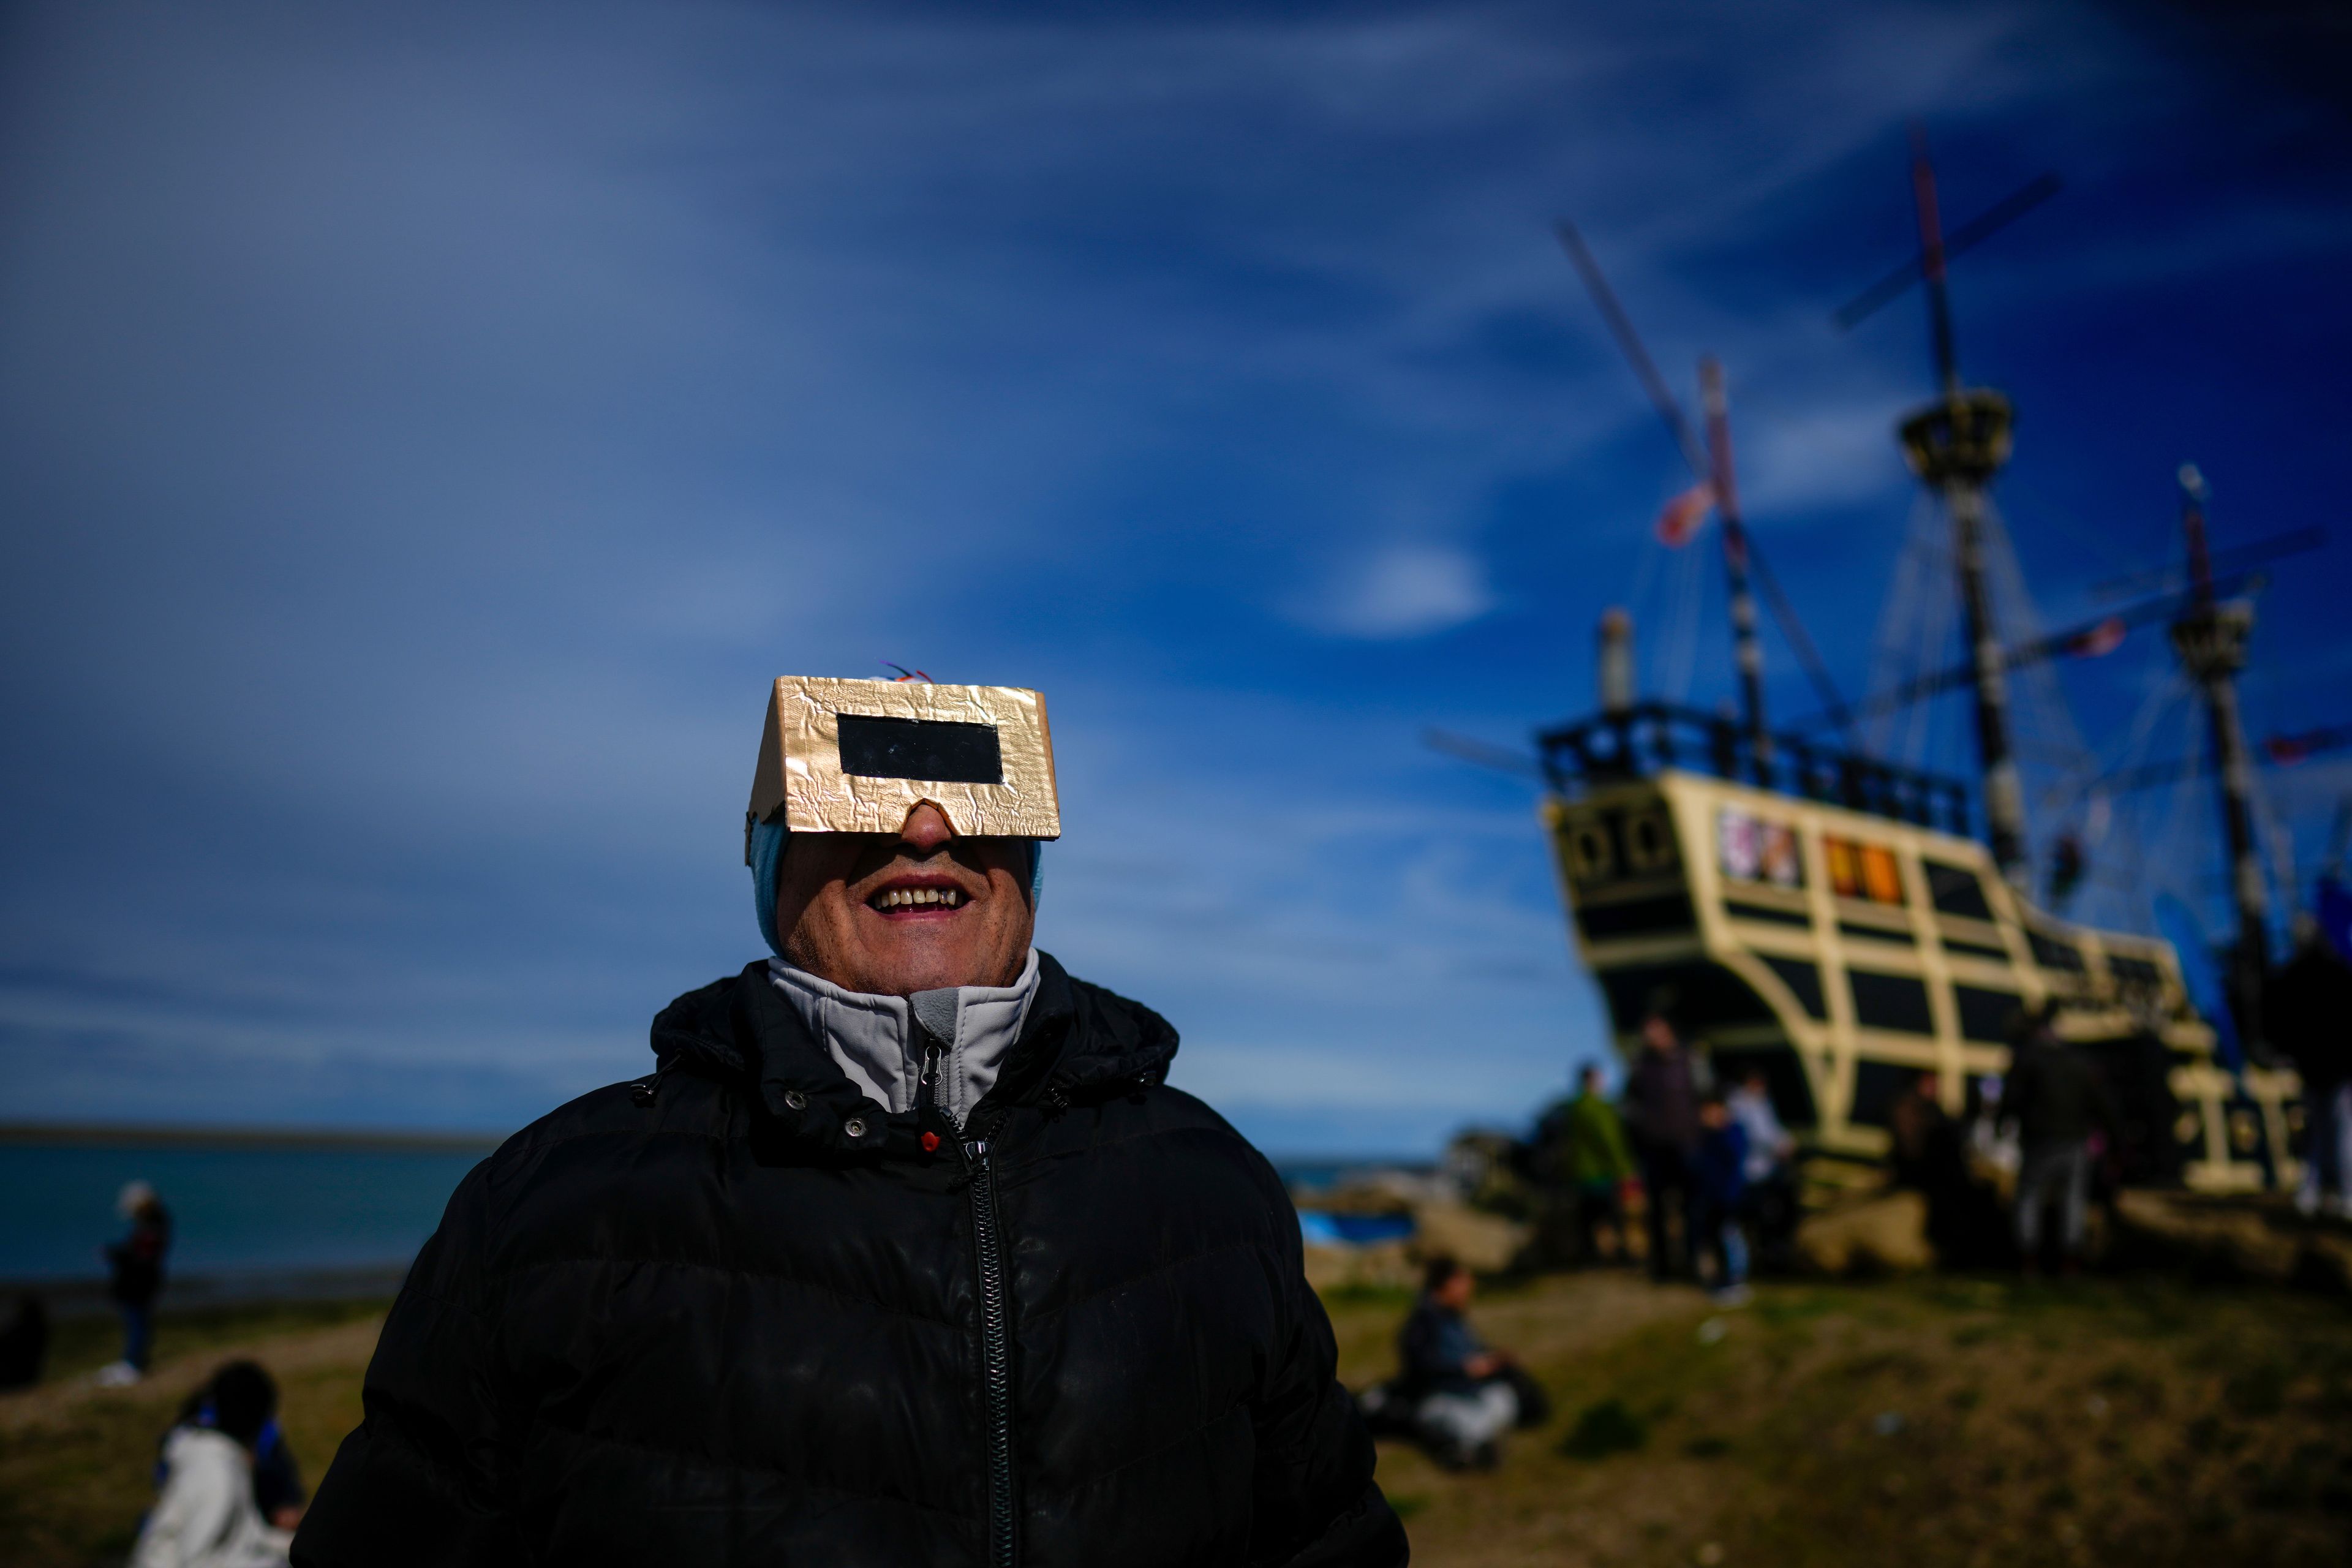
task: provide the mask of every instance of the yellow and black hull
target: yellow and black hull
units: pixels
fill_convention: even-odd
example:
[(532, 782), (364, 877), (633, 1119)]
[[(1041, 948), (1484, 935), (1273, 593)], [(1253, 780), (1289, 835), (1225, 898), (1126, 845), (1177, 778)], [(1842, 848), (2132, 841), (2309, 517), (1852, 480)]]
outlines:
[(1653, 997), (1670, 990), (1678, 1022), (1724, 1073), (1762, 1068), (1782, 1117), (1830, 1168), (1884, 1157), (1894, 1100), (1931, 1071), (1947, 1110), (1962, 1110), (1970, 1079), (2006, 1071), (2011, 1019), (2054, 998), (2059, 1031), (2102, 1059), (2128, 1123), (2120, 1142), (2126, 1179), (2221, 1193), (2290, 1185), (2297, 1180), (2298, 1085), (2292, 1072), (2253, 1068), (2233, 1075), (2216, 1061), (2214, 1034), (2189, 1005), (2174, 950), (2164, 941), (2066, 925), (2036, 910), (1998, 876), (1979, 842), (1928, 825), (1669, 766), (1546, 798), (1541, 805), (1580, 954), (1601, 985), (1620, 1049), (1632, 1050)]

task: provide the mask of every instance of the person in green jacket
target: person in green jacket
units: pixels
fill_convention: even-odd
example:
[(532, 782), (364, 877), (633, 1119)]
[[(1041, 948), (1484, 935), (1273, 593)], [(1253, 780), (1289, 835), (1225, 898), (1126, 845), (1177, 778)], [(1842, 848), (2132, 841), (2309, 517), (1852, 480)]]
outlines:
[[(1580, 1074), (1579, 1093), (1549, 1112), (1538, 1132), (1537, 1144), (1558, 1205), (1573, 1223), (1579, 1261), (1624, 1260), (1627, 1255), (1622, 1189), (1635, 1173), (1620, 1114), (1602, 1093), (1602, 1074), (1599, 1065), (1588, 1065)], [(1605, 1255), (1600, 1248), (1600, 1232), (1605, 1227), (1612, 1233), (1612, 1246)]]

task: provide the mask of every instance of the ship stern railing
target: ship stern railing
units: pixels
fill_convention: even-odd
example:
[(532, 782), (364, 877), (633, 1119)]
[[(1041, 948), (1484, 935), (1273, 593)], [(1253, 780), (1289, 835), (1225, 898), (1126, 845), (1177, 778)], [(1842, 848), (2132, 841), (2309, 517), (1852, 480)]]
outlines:
[(1543, 772), (1554, 791), (1572, 798), (1597, 787), (1646, 778), (1666, 769), (1706, 772), (1721, 779), (1964, 837), (1976, 836), (1969, 793), (1959, 781), (1824, 744), (1799, 734), (1774, 733), (1759, 740), (1733, 718), (1660, 701), (1643, 701), (1540, 731), (1537, 738)]

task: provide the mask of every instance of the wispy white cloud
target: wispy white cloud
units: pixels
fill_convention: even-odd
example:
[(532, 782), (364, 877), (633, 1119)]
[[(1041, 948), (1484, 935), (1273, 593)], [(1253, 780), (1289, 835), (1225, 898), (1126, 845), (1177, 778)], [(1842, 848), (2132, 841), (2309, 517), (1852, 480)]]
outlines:
[(1381, 547), (1339, 570), (1323, 597), (1302, 607), (1308, 622), (1349, 637), (1382, 638), (1419, 637), (1457, 626), (1484, 615), (1496, 604), (1483, 563), (1466, 549), (1449, 544), (1402, 543)]

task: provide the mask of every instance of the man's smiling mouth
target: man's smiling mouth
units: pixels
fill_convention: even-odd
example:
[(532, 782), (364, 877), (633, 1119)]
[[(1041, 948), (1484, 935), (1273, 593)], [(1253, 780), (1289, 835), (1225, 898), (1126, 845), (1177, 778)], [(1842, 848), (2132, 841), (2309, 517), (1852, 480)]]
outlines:
[(897, 886), (879, 890), (866, 900), (868, 908), (886, 914), (926, 910), (953, 910), (969, 903), (969, 898), (961, 889), (952, 887), (925, 886)]

